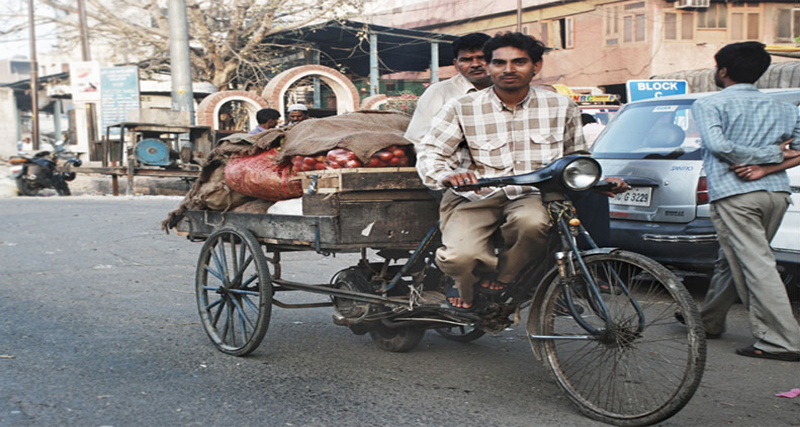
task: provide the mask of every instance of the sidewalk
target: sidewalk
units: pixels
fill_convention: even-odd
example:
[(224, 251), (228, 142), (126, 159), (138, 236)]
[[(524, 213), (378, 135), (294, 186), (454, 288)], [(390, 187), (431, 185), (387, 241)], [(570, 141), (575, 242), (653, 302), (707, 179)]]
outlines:
[[(134, 177), (133, 195), (153, 195), (184, 196), (191, 187), (191, 183), (179, 178)], [(77, 175), (76, 179), (68, 183), (70, 189), (73, 195), (113, 195), (111, 175), (80, 173), (80, 168), (75, 168)], [(17, 197), (17, 190), (15, 181), (10, 176), (10, 166), (5, 159), (0, 158), (0, 198)], [(123, 196), (127, 194), (128, 177), (119, 177), (119, 194)], [(41, 195), (56, 195), (55, 191), (51, 189), (41, 190)]]

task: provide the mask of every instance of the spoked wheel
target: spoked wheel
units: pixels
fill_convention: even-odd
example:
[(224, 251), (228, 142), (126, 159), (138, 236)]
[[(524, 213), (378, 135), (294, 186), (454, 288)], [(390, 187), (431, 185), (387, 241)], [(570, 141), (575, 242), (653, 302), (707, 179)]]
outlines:
[(468, 342), (473, 341), (483, 336), (485, 332), (477, 328), (470, 326), (455, 325), (446, 327), (436, 328), (435, 331), (445, 338), (455, 341), (462, 342)]
[(272, 302), (272, 288), (270, 274), (260, 244), (249, 231), (236, 228), (223, 228), (212, 233), (203, 245), (199, 259), (196, 274), (196, 293), (199, 312), (204, 329), (216, 347), (222, 352), (237, 356), (247, 355), (256, 349), (266, 333), (270, 319)]
[[(603, 288), (598, 297), (585, 286), (586, 278), (583, 272), (572, 278), (569, 286), (565, 288), (559, 279), (548, 288), (539, 315), (539, 335), (559, 336), (563, 339), (534, 339), (534, 345), (540, 345), (546, 364), (553, 373), (558, 384), (585, 415), (610, 424), (625, 426), (651, 425), (668, 418), (678, 412), (691, 398), (699, 385), (705, 367), (706, 343), (697, 308), (687, 291), (675, 276), (663, 266), (643, 256), (624, 251), (584, 257), (591, 277)], [(578, 319), (568, 314), (566, 292), (571, 297)], [(675, 319), (675, 312), (684, 314), (686, 327)], [(590, 334), (578, 321), (584, 321), (597, 334)]]
[(39, 193), (39, 188), (33, 185), (27, 180), (23, 178), (17, 178), (16, 183), (19, 194), (23, 196), (35, 196)]
[(62, 181), (54, 183), (54, 187), (56, 191), (59, 196), (70, 196), (71, 192), (69, 188), (67, 183), (63, 181)]
[(374, 322), (374, 324), (369, 326), (369, 332), (372, 339), (379, 348), (386, 351), (397, 352), (406, 352), (411, 350), (419, 344), (424, 336), (425, 330), (420, 328), (408, 327), (390, 328), (378, 322)]

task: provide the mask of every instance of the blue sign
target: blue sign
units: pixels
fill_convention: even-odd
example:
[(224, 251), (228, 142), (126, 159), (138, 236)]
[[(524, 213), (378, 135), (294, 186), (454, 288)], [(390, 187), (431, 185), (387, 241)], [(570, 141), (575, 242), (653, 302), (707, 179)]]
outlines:
[[(139, 75), (137, 66), (125, 66), (121, 67), (104, 68), (100, 69), (101, 118), (102, 129), (104, 130), (110, 125), (126, 122), (129, 111), (140, 109)], [(119, 128), (111, 128), (111, 135), (119, 135)]]
[(684, 94), (688, 93), (688, 84), (686, 80), (629, 80), (626, 85), (628, 102), (661, 97), (664, 96)]

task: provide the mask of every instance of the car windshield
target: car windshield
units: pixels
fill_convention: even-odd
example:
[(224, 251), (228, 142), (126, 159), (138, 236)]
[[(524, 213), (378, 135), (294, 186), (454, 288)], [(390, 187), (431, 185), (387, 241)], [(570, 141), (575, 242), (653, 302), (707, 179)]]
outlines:
[(654, 159), (700, 159), (701, 138), (690, 110), (693, 100), (675, 100), (671, 101), (659, 101), (627, 105), (611, 122), (593, 145), (592, 150), (595, 158)]

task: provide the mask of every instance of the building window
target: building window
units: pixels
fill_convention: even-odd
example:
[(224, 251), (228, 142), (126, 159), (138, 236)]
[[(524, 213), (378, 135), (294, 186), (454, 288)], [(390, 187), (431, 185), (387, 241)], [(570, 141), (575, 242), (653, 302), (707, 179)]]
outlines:
[(681, 40), (692, 40), (694, 37), (694, 14), (688, 13), (681, 13)]
[(542, 41), (545, 46), (550, 46), (549, 37), (549, 22), (541, 22), (541, 36), (540, 40)]
[(618, 45), (620, 36), (619, 25), (619, 6), (615, 5), (606, 7), (606, 27), (605, 31), (606, 45)]
[(664, 39), (676, 41), (679, 40), (694, 40), (694, 13), (674, 12), (665, 12), (664, 27)]
[(547, 46), (557, 49), (570, 49), (574, 47), (574, 22), (572, 17), (566, 17), (560, 19), (552, 20), (541, 23), (541, 35), (540, 40)]
[(758, 3), (732, 3), (729, 24), (729, 32), (730, 40), (734, 41), (751, 40), (760, 40), (760, 23), (761, 15)]
[(782, 42), (795, 42), (800, 36), (800, 9), (797, 8), (793, 9), (778, 9), (776, 36), (777, 41)]
[(699, 28), (718, 29), (722, 29), (726, 28), (727, 22), (727, 4), (723, 3), (712, 3), (707, 9), (699, 11), (697, 27)]
[(569, 49), (574, 47), (574, 27), (573, 22), (574, 22), (572, 17), (558, 19), (561, 39), (561, 47), (564, 49)]
[(620, 43), (629, 43), (645, 41), (646, 35), (646, 17), (645, 13), (646, 3), (642, 1), (624, 4), (621, 11), (618, 5), (606, 6), (605, 35), (605, 39), (606, 45), (616, 45)]
[(644, 41), (645, 37), (646, 25), (645, 14), (635, 14), (635, 41)]
[(678, 14), (670, 12), (665, 13), (664, 26), (664, 40), (677, 40), (677, 22)]

